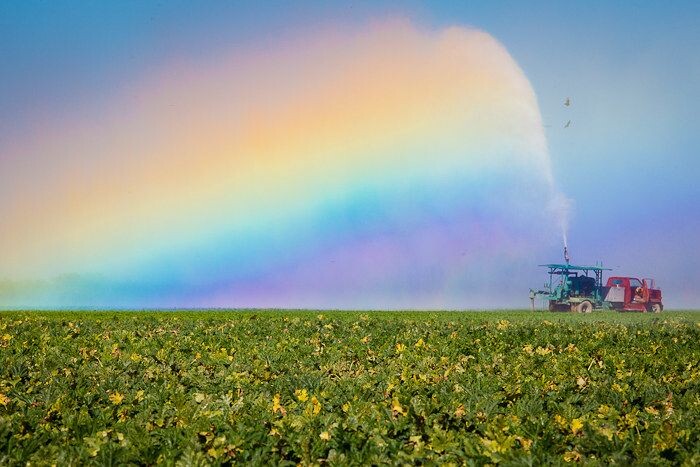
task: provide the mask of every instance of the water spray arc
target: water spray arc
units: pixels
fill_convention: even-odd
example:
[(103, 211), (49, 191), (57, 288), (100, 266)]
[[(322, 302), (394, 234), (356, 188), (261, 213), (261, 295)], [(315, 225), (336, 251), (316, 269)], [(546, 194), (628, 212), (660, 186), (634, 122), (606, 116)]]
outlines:
[[(236, 46), (214, 58), (162, 64), (108, 104), (53, 123), (57, 130), (28, 136), (0, 161), (0, 185), (33, 153), (38, 160), (32, 165), (58, 167), (39, 190), (31, 179), (23, 180), (11, 197), (0, 199), (3, 239), (0, 243), (0, 278), (22, 278), (0, 288), (0, 305), (39, 306), (374, 308), (448, 308), (517, 306), (519, 292), (513, 288), (505, 300), (501, 282), (506, 268), (529, 265), (529, 254), (547, 249), (566, 226), (567, 201), (555, 186), (537, 97), (523, 71), (502, 45), (488, 33), (467, 27), (425, 28), (406, 20), (387, 20), (364, 25), (304, 32), (292, 39), (248, 51)], [(94, 135), (94, 121), (108, 122)]]

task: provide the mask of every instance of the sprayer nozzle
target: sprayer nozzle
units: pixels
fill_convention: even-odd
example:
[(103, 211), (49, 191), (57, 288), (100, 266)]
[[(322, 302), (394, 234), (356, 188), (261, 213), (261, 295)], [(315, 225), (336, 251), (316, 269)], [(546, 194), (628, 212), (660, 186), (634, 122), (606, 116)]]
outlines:
[(566, 264), (569, 264), (570, 260), (569, 254), (568, 253), (568, 249), (566, 245), (564, 248), (564, 258), (566, 262)]

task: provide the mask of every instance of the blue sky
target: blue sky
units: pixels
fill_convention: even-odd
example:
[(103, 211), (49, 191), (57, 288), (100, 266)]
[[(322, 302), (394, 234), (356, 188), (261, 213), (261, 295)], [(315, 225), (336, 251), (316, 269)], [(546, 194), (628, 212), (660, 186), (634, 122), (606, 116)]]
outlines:
[[(85, 104), (109, 99), (116, 90), (164, 62), (182, 56), (216, 55), (217, 50), (233, 45), (250, 48), (315, 25), (357, 23), (390, 16), (404, 16), (426, 26), (469, 25), (485, 30), (503, 43), (528, 76), (539, 98), (558, 185), (574, 202), (570, 236), (572, 255), (577, 262), (605, 261), (621, 274), (657, 276), (674, 306), (698, 307), (700, 215), (700, 157), (700, 120), (697, 115), (700, 102), (700, 2), (541, 2), (448, 2), (242, 2), (126, 1), (120, 2), (10, 1), (0, 4), (0, 149), (22, 129), (84, 110)], [(543, 262), (559, 258), (559, 251), (553, 251)], [(533, 268), (534, 285), (540, 282), (537, 269)], [(570, 108), (562, 104), (567, 97), (572, 101)]]

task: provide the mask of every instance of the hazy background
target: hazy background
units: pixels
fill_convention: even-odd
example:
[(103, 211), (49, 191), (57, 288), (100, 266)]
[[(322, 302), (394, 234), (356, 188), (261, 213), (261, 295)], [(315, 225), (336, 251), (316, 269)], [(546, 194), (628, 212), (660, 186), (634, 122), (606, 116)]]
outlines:
[[(696, 2), (429, 2), (351, 2), (339, 7), (326, 2), (265, 3), (185, 2), (25, 2), (0, 3), (0, 163), (0, 194), (4, 206), (12, 205), (15, 187), (36, 184), (38, 191), (55, 169), (49, 165), (37, 167), (28, 159), (8, 161), (8, 154), (21, 154), (20, 147), (66, 118), (91, 118), (95, 108), (109, 105), (115, 95), (166, 63), (214, 57), (225, 51), (264, 49), (283, 37), (336, 24), (360, 27), (371, 20), (399, 16), (433, 30), (452, 25), (471, 26), (484, 30), (501, 42), (525, 73), (537, 95), (558, 187), (574, 202), (569, 235), (572, 260), (579, 264), (601, 260), (621, 275), (655, 276), (664, 290), (666, 307), (697, 307), (700, 300), (698, 288), (700, 257), (697, 241), (700, 233), (699, 143), (700, 63), (700, 5)], [(529, 269), (520, 261), (510, 276), (506, 267), (487, 272), (478, 280), (493, 284), (511, 281), (502, 296), (481, 297), (477, 305), (494, 307), (526, 304), (527, 289), (544, 281), (543, 272), (535, 264), (560, 259), (560, 245), (548, 239)], [(64, 290), (59, 297), (37, 299), (36, 305), (49, 306), (90, 305), (90, 285), (82, 284), (76, 296)], [(157, 302), (158, 290), (150, 290), (118, 305), (178, 304), (172, 301)], [(16, 288), (16, 278), (5, 272), (5, 289)], [(0, 220), (3, 235), (12, 230), (12, 225)], [(116, 286), (117, 295), (137, 287)], [(108, 306), (105, 297), (93, 304)], [(25, 296), (21, 304), (33, 305)], [(571, 106), (562, 105), (570, 97)]]

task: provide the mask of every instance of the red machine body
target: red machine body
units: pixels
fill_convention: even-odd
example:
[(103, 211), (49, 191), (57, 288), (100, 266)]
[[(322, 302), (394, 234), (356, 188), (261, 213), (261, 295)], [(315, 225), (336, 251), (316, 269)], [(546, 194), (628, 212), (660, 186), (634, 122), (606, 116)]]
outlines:
[(605, 301), (614, 309), (621, 311), (630, 311), (645, 312), (649, 311), (658, 312), (663, 311), (662, 296), (661, 290), (656, 285), (653, 279), (641, 279), (630, 277), (623, 277), (615, 276), (609, 278), (605, 290)]

